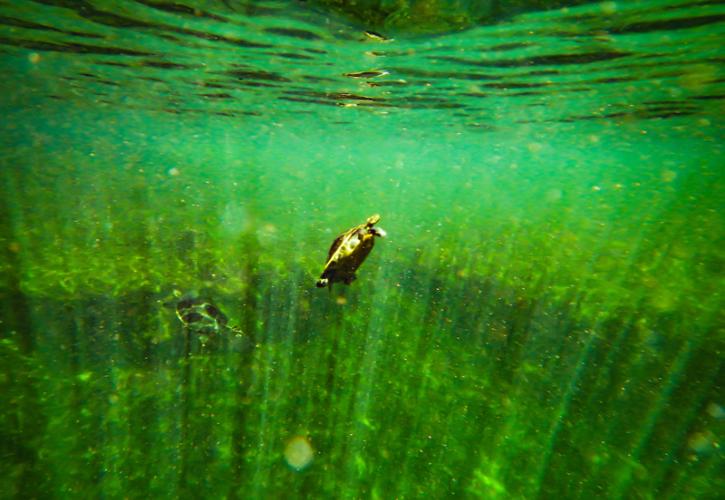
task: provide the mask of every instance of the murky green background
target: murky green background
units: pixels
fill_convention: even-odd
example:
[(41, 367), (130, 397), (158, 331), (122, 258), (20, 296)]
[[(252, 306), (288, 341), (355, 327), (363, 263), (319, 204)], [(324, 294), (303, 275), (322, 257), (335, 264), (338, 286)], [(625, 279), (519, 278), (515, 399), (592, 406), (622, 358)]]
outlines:
[[(373, 26), (299, 1), (224, 2), (82, 1), (43, 0), (0, 3), (0, 396), (0, 496), (22, 498), (442, 498), (716, 498), (723, 489), (723, 208), (723, 41), (725, 9), (719, 2), (652, 1), (588, 3), (539, 11), (542, 1), (466, 25), (466, 30), (420, 35), (415, 16)], [(314, 287), (334, 237), (376, 212), (389, 236), (379, 241), (351, 286), (338, 285), (329, 293)], [(182, 295), (203, 298), (221, 309), (238, 330), (221, 327), (208, 343), (178, 319), (173, 307)], [(468, 3), (420, 2), (441, 9), (474, 9)], [(364, 35), (374, 27), (386, 40)]]

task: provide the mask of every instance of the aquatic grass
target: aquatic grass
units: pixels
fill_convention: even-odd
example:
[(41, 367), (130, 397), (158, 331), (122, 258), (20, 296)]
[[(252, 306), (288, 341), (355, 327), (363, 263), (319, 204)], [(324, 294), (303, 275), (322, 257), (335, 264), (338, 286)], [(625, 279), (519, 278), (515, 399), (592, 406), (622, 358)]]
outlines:
[[(459, 489), (484, 496), (557, 490), (560, 485), (547, 471), (573, 468), (569, 452), (561, 453), (563, 443), (588, 443), (591, 432), (573, 431), (566, 422), (587, 417), (594, 406), (604, 414), (616, 414), (631, 425), (649, 412), (647, 404), (657, 392), (638, 393), (608, 409), (599, 405), (601, 400), (614, 402), (604, 369), (645, 379), (662, 364), (660, 353), (642, 359), (638, 343), (649, 344), (635, 335), (643, 318), (631, 316), (588, 327), (573, 322), (571, 306), (556, 313), (556, 303), (523, 304), (502, 285), (444, 276), (436, 269), (426, 278), (421, 267), (382, 265), (369, 262), (367, 271), (401, 284), (391, 293), (369, 282), (345, 289), (346, 304), (338, 304), (324, 291), (299, 292), (310, 286), (303, 272), (286, 279), (262, 267), (254, 322), (241, 321), (258, 343), (250, 362), (252, 378), (239, 377), (238, 351), (198, 353), (185, 360), (179, 344), (183, 329), (170, 310), (157, 314), (158, 321), (140, 329), (132, 325), (143, 315), (128, 315), (127, 325), (106, 326), (116, 333), (104, 341), (126, 343), (127, 360), (115, 360), (113, 396), (87, 415), (104, 415), (118, 430), (110, 433), (101, 463), (122, 455), (127, 465), (108, 465), (120, 473), (100, 485), (108, 492), (131, 487), (153, 492), (154, 484), (142, 481), (166, 461), (170, 477), (179, 477), (182, 459), (187, 471), (179, 489), (198, 495), (234, 481), (230, 477), (247, 477), (258, 492), (284, 492), (295, 473), (284, 465), (281, 445), (295, 435), (310, 435), (318, 455), (303, 482), (293, 481), (296, 493), (334, 492), (335, 477), (344, 473), (349, 494), (395, 491), (402, 496)], [(81, 391), (84, 399), (110, 393), (108, 388), (82, 389), (105, 379), (83, 354), (99, 350), (80, 344), (78, 364), (68, 379), (77, 389), (54, 387), (53, 392)], [(235, 443), (229, 442), (239, 409), (232, 394), (246, 384), (243, 458), (236, 472), (229, 469)], [(154, 449), (161, 453), (147, 472), (137, 468), (141, 456), (125, 451), (137, 445), (115, 441), (123, 436), (145, 444), (166, 436)], [(475, 286), (482, 300), (474, 306), (494, 313), (484, 320), (450, 299)], [(47, 409), (61, 429), (70, 419), (81, 420), (92, 437), (100, 422), (80, 416), (70, 409)], [(65, 453), (93, 453), (90, 442), (62, 445), (48, 460), (57, 461)], [(168, 424), (186, 412), (191, 433), (184, 439)], [(612, 451), (594, 453), (596, 476), (606, 472)], [(86, 317), (76, 331), (85, 331), (92, 321), (87, 312), (102, 309), (80, 305), (72, 317)], [(615, 426), (607, 438), (620, 454), (635, 444), (620, 439)], [(142, 331), (176, 332), (157, 343), (146, 343)], [(58, 492), (84, 483), (84, 476), (71, 474)], [(553, 446), (553, 462), (541, 468), (541, 452)], [(188, 395), (179, 399), (178, 385), (187, 369), (190, 377), (180, 387)], [(399, 473), (397, 479), (381, 472), (394, 464)], [(518, 462), (520, 472), (506, 470), (502, 464)], [(541, 433), (552, 425), (561, 426), (561, 433)], [(51, 329), (59, 334), (75, 330), (60, 325)], [(163, 455), (177, 441), (179, 454)], [(116, 359), (121, 352), (109, 345), (106, 351)], [(377, 309), (391, 314), (367, 316), (365, 312)], [(626, 367), (625, 348), (634, 364)], [(113, 409), (139, 413), (124, 416)], [(137, 307), (148, 307), (139, 295)], [(618, 333), (630, 321), (629, 333)], [(556, 338), (563, 342), (556, 354)], [(188, 439), (199, 445), (188, 449)], [(149, 368), (134, 368), (140, 361)], [(463, 443), (482, 443), (471, 448)], [(233, 304), (227, 296), (218, 299)]]
[[(94, 233), (66, 231), (62, 243), (54, 239), (36, 267), (24, 259), (22, 290), (37, 301), (91, 301), (77, 307), (68, 317), (97, 316), (93, 321), (54, 327), (53, 332), (104, 332), (134, 355), (122, 363), (131, 371), (118, 390), (148, 392), (147, 375), (130, 376), (135, 359), (177, 342), (182, 330), (171, 310), (159, 305), (172, 289), (203, 289), (239, 321), (258, 346), (250, 363), (252, 377), (227, 378), (238, 357), (191, 357), (184, 368), (191, 375), (182, 385), (186, 399), (165, 402), (169, 409), (128, 399), (119, 402), (122, 409), (139, 408), (139, 417), (119, 416), (103, 401), (91, 414), (146, 425), (145, 415), (187, 413), (197, 452), (181, 444), (173, 469), (182, 477), (179, 489), (200, 494), (210, 486), (190, 471), (201, 469), (211, 478), (229, 475), (229, 457), (241, 452), (234, 477), (253, 476), (257, 491), (282, 491), (287, 480), (271, 471), (281, 464), (279, 444), (300, 432), (312, 435), (322, 476), (298, 491), (326, 491), (340, 472), (331, 464), (342, 463), (350, 493), (396, 491), (402, 495), (461, 487), (472, 494), (491, 495), (558, 491), (549, 471), (572, 468), (570, 443), (580, 443), (592, 465), (579, 473), (593, 477), (584, 490), (614, 481), (622, 488), (642, 480), (643, 465), (636, 459), (623, 460), (624, 452), (642, 447), (622, 437), (623, 428), (598, 422), (616, 454), (590, 442), (590, 430), (570, 430), (566, 422), (587, 417), (593, 409), (635, 423), (672, 395), (644, 388), (603, 409), (599, 401), (615, 402), (626, 385), (622, 374), (644, 380), (676, 355), (682, 326), (700, 323), (704, 333), (715, 323), (698, 312), (715, 308), (718, 300), (707, 286), (700, 291), (711, 298), (698, 300), (691, 267), (680, 264), (690, 251), (683, 242), (670, 254), (645, 234), (633, 242), (606, 239), (567, 227), (529, 223), (481, 225), (485, 238), (472, 237), (464, 228), (409, 240), (411, 248), (388, 254), (383, 242), (366, 266), (360, 282), (343, 291), (347, 304), (336, 304), (337, 291), (332, 296), (311, 288), (308, 256), (288, 259), (252, 232), (235, 240), (216, 236), (214, 216), (195, 223), (187, 210), (179, 210), (169, 226), (114, 233), (116, 244), (88, 252), (83, 250)], [(117, 448), (126, 455), (127, 465), (113, 465), (131, 488), (154, 491), (143, 479), (150, 472), (134, 468), (142, 456), (124, 452), (134, 443), (108, 445), (109, 458)], [(81, 359), (71, 376), (72, 386), (51, 388), (51, 392), (78, 392), (79, 401), (88, 397), (83, 384), (103, 379)], [(228, 441), (239, 408), (230, 404), (229, 387), (245, 395), (244, 450)], [(74, 411), (48, 407), (60, 430), (73, 418), (92, 429), (101, 424)], [(92, 444), (55, 443), (54, 463), (67, 453), (93, 458)], [(436, 484), (400, 481), (379, 474), (385, 464), (396, 464), (403, 478), (437, 477)], [(80, 471), (55, 487), (68, 492), (89, 478)], [(275, 240), (283, 248), (313, 248), (310, 241), (290, 243), (283, 234)], [(127, 317), (126, 325), (91, 326), (103, 318)], [(471, 482), (458, 478), (463, 463), (471, 467)], [(156, 433), (135, 434), (138, 443), (152, 442)], [(175, 392), (167, 381), (158, 388), (158, 396)], [(521, 472), (503, 470), (501, 464), (520, 463)], [(154, 218), (143, 206), (132, 218)], [(461, 443), (484, 442), (485, 447), (466, 450)], [(94, 304), (98, 295), (108, 298), (103, 310)], [(106, 485), (110, 493), (119, 489), (114, 480)], [(152, 323), (137, 325), (138, 318), (153, 318)], [(243, 297), (254, 296), (253, 311)], [(536, 414), (536, 425), (523, 417)]]

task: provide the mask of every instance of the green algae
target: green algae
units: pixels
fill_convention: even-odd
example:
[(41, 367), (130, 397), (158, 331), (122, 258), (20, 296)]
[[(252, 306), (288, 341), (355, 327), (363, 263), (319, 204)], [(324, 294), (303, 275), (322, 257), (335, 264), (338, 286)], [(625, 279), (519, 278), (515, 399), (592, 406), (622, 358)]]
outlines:
[[(201, 192), (188, 196), (186, 207), (207, 203), (203, 215), (181, 205), (164, 212), (165, 224), (134, 228), (112, 213), (108, 215), (120, 225), (109, 233), (102, 221), (41, 245), (20, 241), (21, 272), (19, 288), (2, 292), (27, 296), (43, 349), (33, 354), (34, 387), (41, 394), (71, 393), (69, 401), (34, 400), (49, 420), (47, 430), (36, 438), (45, 466), (62, 463), (72, 471), (37, 484), (37, 492), (119, 495), (129, 491), (200, 496), (226, 490), (231, 495), (383, 495), (414, 496), (455, 492), (488, 498), (561, 494), (572, 486), (556, 472), (577, 470), (579, 494), (594, 494), (614, 486), (621, 492), (688, 491), (680, 469), (666, 480), (656, 465), (661, 452), (671, 453), (688, 463), (687, 475), (704, 475), (717, 455), (700, 456), (694, 464), (689, 449), (676, 446), (666, 428), (689, 436), (702, 417), (694, 409), (713, 400), (719, 363), (710, 354), (716, 347), (716, 283), (687, 257), (698, 251), (698, 263), (721, 259), (721, 248), (704, 246), (702, 238), (716, 230), (720, 219), (708, 210), (695, 216), (698, 237), (679, 239), (674, 250), (665, 252), (662, 245), (693, 226), (681, 207), (659, 214), (671, 232), (595, 241), (591, 223), (570, 218), (542, 228), (530, 221), (477, 227), (486, 238), (471, 236), (465, 225), (407, 240), (410, 249), (383, 239), (353, 285), (332, 295), (314, 290), (314, 275), (326, 248), (311, 249), (319, 238), (312, 226), (301, 228), (310, 240), (287, 240), (282, 227), (270, 245), (254, 225), (232, 238), (220, 236), (219, 209)], [(201, 289), (239, 325), (256, 347), (250, 351), (228, 346), (217, 352), (187, 351), (182, 325), (162, 302), (170, 289)], [(280, 454), (285, 442), (297, 435), (309, 436), (316, 453), (314, 464), (296, 480)], [(158, 201), (123, 211), (134, 220), (154, 221)], [(41, 235), (60, 233), (46, 216)], [(684, 413), (665, 410), (662, 402), (693, 409)], [(107, 478), (89, 490), (91, 478), (104, 471)], [(33, 247), (37, 265), (21, 250)], [(92, 246), (99, 235), (113, 245)], [(13, 360), (17, 373), (29, 371)]]

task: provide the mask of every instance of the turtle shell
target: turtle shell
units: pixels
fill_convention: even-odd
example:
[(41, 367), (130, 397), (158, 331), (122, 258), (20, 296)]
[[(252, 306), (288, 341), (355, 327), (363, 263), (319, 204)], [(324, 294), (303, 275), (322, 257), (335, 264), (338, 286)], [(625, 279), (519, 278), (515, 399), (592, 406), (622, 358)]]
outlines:
[(332, 283), (339, 282), (349, 284), (356, 279), (356, 271), (369, 255), (375, 243), (375, 237), (382, 237), (386, 235), (382, 229), (373, 227), (380, 221), (380, 216), (376, 214), (368, 218), (366, 222), (349, 229), (334, 240), (328, 252), (328, 258), (321, 276), (317, 283), (317, 287), (332, 287)]
[(209, 302), (201, 299), (185, 297), (178, 301), (176, 305), (176, 313), (181, 322), (188, 328), (198, 334), (208, 335), (212, 335), (224, 330), (228, 323), (228, 319), (222, 311)]

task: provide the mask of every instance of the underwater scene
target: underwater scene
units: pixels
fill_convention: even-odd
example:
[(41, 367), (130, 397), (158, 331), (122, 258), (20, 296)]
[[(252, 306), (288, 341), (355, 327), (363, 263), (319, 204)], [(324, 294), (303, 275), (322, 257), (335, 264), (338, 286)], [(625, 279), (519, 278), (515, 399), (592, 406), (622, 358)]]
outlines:
[(0, 364), (0, 498), (253, 498), (716, 499), (724, 492), (725, 213), (725, 3), (720, 1), (366, 0), (21, 0), (0, 2)]

